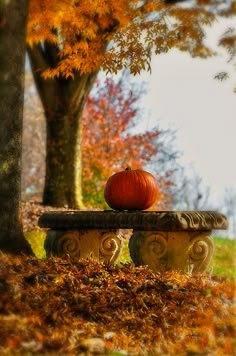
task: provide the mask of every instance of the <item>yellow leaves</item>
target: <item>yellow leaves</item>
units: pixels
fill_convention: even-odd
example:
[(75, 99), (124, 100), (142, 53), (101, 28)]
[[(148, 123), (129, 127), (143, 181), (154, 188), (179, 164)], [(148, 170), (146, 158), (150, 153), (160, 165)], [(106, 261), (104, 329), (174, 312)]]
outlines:
[(223, 35), (220, 40), (219, 43), (219, 45), (225, 48), (228, 52), (230, 56), (229, 60), (232, 60), (236, 55), (236, 30), (232, 28), (229, 28)]
[(103, 56), (92, 49), (89, 51), (86, 45), (81, 49), (86, 53), (83, 57), (80, 52), (72, 53), (68, 56), (63, 53), (59, 53), (62, 58), (58, 63), (57, 68), (49, 68), (42, 73), (44, 79), (51, 79), (57, 77), (63, 76), (67, 79), (72, 78), (73, 80), (75, 72), (80, 72), (81, 75), (99, 70)]
[(207, 58), (211, 56), (215, 55), (215, 52), (204, 46), (196, 46), (192, 52), (192, 56), (194, 57)]
[(30, 0), (29, 16), (28, 20), (27, 33), (27, 43), (31, 46), (40, 42), (46, 41), (57, 44), (60, 40), (55, 32), (60, 28), (62, 17), (66, 18), (68, 11), (70, 8), (71, 1), (61, 0), (60, 2), (60, 6), (54, 1), (47, 2), (47, 1)]
[(98, 21), (100, 28), (104, 30), (110, 28), (113, 24), (113, 22), (112, 18), (107, 15), (102, 15), (98, 17)]
[(163, 3), (155, 1), (149, 1), (151, 2), (147, 2), (143, 7), (143, 12), (145, 13), (149, 13), (154, 11), (158, 11), (162, 9), (165, 5)]
[(53, 77), (58, 77), (59, 75), (58, 70), (48, 68), (48, 69), (45, 70), (42, 74), (42, 76), (45, 80), (55, 78)]
[(31, 35), (28, 40), (28, 45), (32, 47), (32, 46), (41, 42), (46, 41), (50, 43), (52, 43), (56, 45), (58, 42), (57, 36), (53, 34), (50, 29), (45, 28), (44, 30), (41, 30), (40, 34), (37, 30), (31, 30)]
[(88, 52), (88, 48), (89, 50), (88, 45), (88, 43), (84, 41), (80, 41), (82, 42), (77, 43), (77, 49), (81, 51), (81, 52), (87, 54)]
[(208, 11), (203, 8), (192, 8), (194, 7), (189, 8), (185, 8), (173, 7), (168, 10), (169, 15), (179, 21), (179, 23), (183, 23), (191, 29), (192, 27), (193, 22), (199, 24), (199, 26), (202, 25), (211, 25), (212, 23), (215, 19), (215, 14), (210, 11)]
[[(196, 6), (169, 6), (158, 0), (147, 0), (143, 2), (136, 0), (78, 0), (30, 0), (30, 12), (28, 26), (28, 44), (32, 46), (37, 43), (46, 41), (58, 45), (60, 50), (55, 68), (49, 68), (44, 74), (45, 79), (55, 76), (63, 75), (67, 78), (73, 76), (74, 71), (78, 71), (82, 74), (96, 71), (100, 68), (106, 71), (115, 73), (121, 69), (129, 67), (133, 74), (138, 74), (142, 70), (150, 69), (150, 52), (163, 53), (174, 47), (190, 52), (191, 55), (205, 57), (212, 54), (209, 49), (203, 46), (204, 35), (203, 26), (211, 24), (215, 18), (213, 13), (205, 6), (209, 5), (209, 1), (199, 0)], [(235, 10), (232, 4), (231, 13)]]
[(81, 56), (85, 56), (88, 55), (89, 49), (88, 43), (85, 41), (81, 41), (76, 43), (72, 46), (67, 43), (65, 43), (63, 48), (60, 52), (59, 54), (60, 58), (62, 58), (73, 55), (74, 54), (81, 54)]

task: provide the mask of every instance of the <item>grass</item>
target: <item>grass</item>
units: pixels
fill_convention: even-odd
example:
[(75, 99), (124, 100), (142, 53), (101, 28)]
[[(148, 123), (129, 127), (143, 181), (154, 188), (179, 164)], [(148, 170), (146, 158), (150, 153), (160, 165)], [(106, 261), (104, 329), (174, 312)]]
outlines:
[(44, 248), (44, 242), (46, 235), (47, 234), (43, 231), (39, 231), (38, 230), (34, 231), (31, 231), (25, 232), (25, 236), (31, 245), (32, 248), (37, 258), (45, 258), (46, 256), (46, 254)]
[[(212, 274), (222, 277), (232, 278), (236, 279), (236, 240), (232, 240), (221, 237), (214, 237), (215, 250), (212, 262)], [(32, 247), (36, 256), (39, 258), (46, 258), (45, 251), (43, 245), (45, 237), (45, 232), (41, 231), (32, 231), (30, 232), (26, 232), (25, 235)], [(129, 257), (128, 243), (129, 242), (125, 241), (122, 253), (118, 259), (117, 263), (126, 263), (131, 262), (130, 255)]]
[(236, 278), (236, 240), (234, 239), (235, 240), (226, 239), (222, 237), (214, 237), (215, 246), (215, 250), (212, 263), (213, 273), (214, 274), (218, 276), (225, 277)]

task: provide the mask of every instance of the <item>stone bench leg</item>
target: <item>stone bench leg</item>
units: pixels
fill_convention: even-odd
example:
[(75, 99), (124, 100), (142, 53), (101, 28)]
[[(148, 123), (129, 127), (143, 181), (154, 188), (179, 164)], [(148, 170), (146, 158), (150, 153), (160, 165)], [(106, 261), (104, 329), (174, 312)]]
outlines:
[(74, 258), (91, 258), (101, 262), (106, 261), (111, 263), (115, 262), (120, 254), (122, 245), (122, 235), (120, 230), (73, 230), (69, 231), (57, 230), (49, 230), (44, 245), (46, 251), (47, 257), (54, 256), (62, 257), (68, 255)]
[(206, 271), (209, 265), (214, 249), (213, 241), (210, 235), (212, 231), (184, 231), (180, 232), (142, 231), (134, 231), (134, 232), (130, 239), (129, 244), (130, 255), (136, 266), (141, 265), (148, 265), (154, 272), (162, 272), (170, 270), (176, 270), (189, 273), (202, 272)]

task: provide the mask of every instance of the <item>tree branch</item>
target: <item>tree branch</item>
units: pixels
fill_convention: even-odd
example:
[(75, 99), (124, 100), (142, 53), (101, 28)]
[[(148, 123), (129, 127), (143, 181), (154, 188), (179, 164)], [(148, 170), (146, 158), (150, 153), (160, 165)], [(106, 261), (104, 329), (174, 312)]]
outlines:
[(58, 63), (58, 58), (59, 50), (58, 46), (48, 42), (45, 42), (44, 45), (45, 47), (44, 56), (47, 60), (47, 64), (52, 68), (56, 67), (56, 66)]
[(39, 44), (32, 47), (27, 46), (27, 53), (28, 53), (32, 71), (36, 86), (40, 97), (43, 104), (44, 108), (49, 108), (53, 103), (55, 97), (55, 93), (56, 79), (49, 79), (45, 80), (42, 76), (43, 71), (45, 71), (48, 67), (48, 63), (45, 52), (40, 44)]

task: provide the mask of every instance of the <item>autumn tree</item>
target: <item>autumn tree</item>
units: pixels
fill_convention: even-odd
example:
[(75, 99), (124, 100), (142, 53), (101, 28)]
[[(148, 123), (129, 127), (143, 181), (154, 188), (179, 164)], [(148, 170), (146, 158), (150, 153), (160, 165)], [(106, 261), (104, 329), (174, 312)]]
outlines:
[[(82, 176), (82, 184), (85, 207), (104, 208), (103, 190), (105, 182), (112, 173), (124, 169), (129, 165), (133, 168), (146, 168), (151, 163), (149, 171), (154, 173), (161, 188), (162, 193), (161, 206), (167, 203), (167, 197), (170, 198), (166, 191), (171, 179), (170, 173), (176, 168), (175, 161), (175, 151), (170, 149), (170, 140), (174, 140), (171, 131), (156, 129), (149, 132), (138, 134), (136, 128), (146, 113), (140, 107), (141, 97), (147, 93), (142, 85), (137, 89), (127, 78), (127, 72), (118, 79), (105, 78), (100, 75), (88, 97), (83, 114), (83, 120), (82, 161), (83, 165)], [(42, 109), (37, 94), (33, 88), (31, 75), (27, 72), (26, 79), (23, 142), (22, 189), (23, 198), (32, 197), (40, 199), (43, 188), (43, 179), (45, 172), (44, 155), (45, 151), (43, 118)]]
[(123, 170), (128, 166), (133, 169), (142, 168), (158, 153), (158, 146), (154, 144), (156, 139), (162, 134), (158, 129), (139, 134), (135, 132), (135, 126), (139, 112), (138, 105), (140, 94), (137, 90), (135, 91), (125, 83), (123, 77), (117, 83), (109, 77), (104, 81), (97, 81), (93, 90), (93, 95), (89, 95), (85, 108), (83, 116), (82, 155), (83, 169), (82, 173), (83, 181), (83, 195), (86, 206), (101, 208), (107, 207), (104, 202), (103, 191), (106, 180), (115, 172)]
[(32, 254), (31, 248), (25, 239), (23, 233), (20, 215), (20, 188), (21, 166), (21, 145), (22, 129), (23, 107), (23, 88), (25, 49), (25, 43), (26, 25), (28, 9), (28, 4), (27, 0), (20, 1), (22, 2), (1, 0), (0, 3), (0, 119), (0, 221), (0, 250), (6, 252), (17, 254), (21, 253), (28, 254)]
[(102, 69), (107, 72), (116, 73), (123, 68), (129, 68), (131, 73), (136, 74), (143, 70), (150, 69), (150, 63), (153, 52), (157, 54), (165, 52), (174, 47), (183, 51), (187, 51), (193, 56), (207, 57), (213, 53), (204, 45), (204, 26), (212, 23), (216, 13), (223, 14), (226, 10), (231, 13), (236, 13), (234, 1), (229, 1), (225, 6), (224, 1), (198, 0), (188, 3), (175, 1), (145, 0), (147, 1), (125, 0), (114, 1), (110, 0), (83, 1), (71, 0), (30, 0), (30, 16), (28, 26), (28, 51), (35, 80), (43, 105), (46, 118), (47, 134), (46, 175), (44, 194), (44, 203), (52, 205), (67, 205), (78, 208), (82, 206), (81, 181), (81, 150), (82, 114), (86, 99), (92, 87), (98, 71)]

